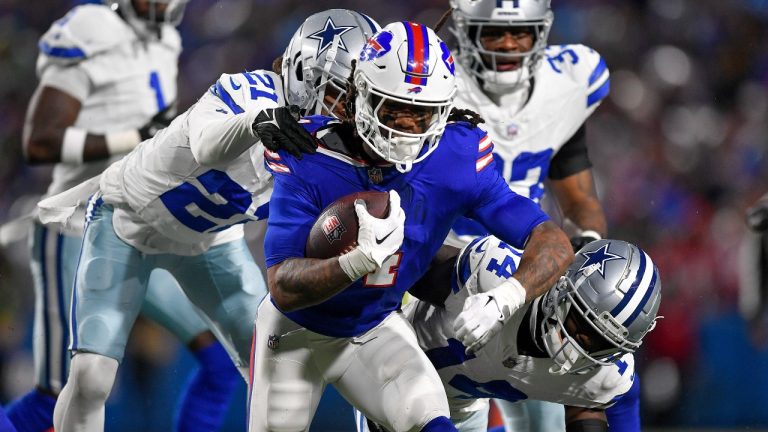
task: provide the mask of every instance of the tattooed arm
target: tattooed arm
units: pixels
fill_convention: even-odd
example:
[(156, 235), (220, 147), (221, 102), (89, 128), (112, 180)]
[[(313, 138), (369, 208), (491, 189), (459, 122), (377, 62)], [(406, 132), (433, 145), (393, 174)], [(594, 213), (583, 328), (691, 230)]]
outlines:
[(572, 249), (568, 238), (562, 230), (551, 221), (546, 221), (533, 229), (524, 250), (519, 267), (514, 276), (526, 290), (526, 303), (548, 291), (565, 271), (574, 258)]
[(270, 294), (279, 308), (286, 313), (321, 303), (346, 288), (353, 282), (340, 266), (338, 257), (327, 259), (301, 258), (288, 259), (281, 263), (268, 268), (267, 272), (268, 286)]

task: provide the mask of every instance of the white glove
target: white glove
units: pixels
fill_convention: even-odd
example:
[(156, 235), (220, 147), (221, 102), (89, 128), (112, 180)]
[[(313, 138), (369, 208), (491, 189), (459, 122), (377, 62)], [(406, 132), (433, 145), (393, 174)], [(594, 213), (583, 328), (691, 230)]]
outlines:
[(479, 350), (494, 336), (499, 332), (515, 311), (525, 303), (526, 291), (517, 279), (511, 277), (497, 287), (487, 292), (471, 295), (465, 300), (463, 309), (454, 322), (454, 330), (456, 337), (466, 348), (466, 353), (470, 354)]
[(359, 199), (355, 201), (355, 209), (358, 219), (358, 230), (357, 247), (351, 251), (339, 257), (339, 262), (343, 271), (354, 281), (367, 274), (374, 272), (380, 268), (385, 260), (396, 252), (401, 246), (404, 239), (404, 230), (405, 214), (400, 205), (400, 197), (396, 191), (392, 190), (389, 193), (389, 214), (387, 218), (382, 219), (371, 216), (367, 211), (365, 201)]

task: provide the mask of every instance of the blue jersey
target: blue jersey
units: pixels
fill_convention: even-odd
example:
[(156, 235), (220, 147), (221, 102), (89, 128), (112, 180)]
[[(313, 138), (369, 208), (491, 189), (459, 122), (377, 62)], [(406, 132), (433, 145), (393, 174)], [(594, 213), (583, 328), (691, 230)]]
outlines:
[[(360, 191), (398, 191), (405, 215), (405, 238), (400, 250), (390, 257), (377, 272), (365, 276), (323, 303), (285, 314), (290, 319), (312, 331), (334, 337), (352, 337), (363, 333), (376, 326), (390, 313), (400, 307), (403, 295), (427, 270), (433, 257), (458, 217), (466, 215), (482, 223), (495, 235), (513, 246), (522, 248), (533, 228), (549, 219), (534, 202), (512, 192), (494, 167), (491, 142), (485, 132), (467, 123), (453, 123), (448, 125), (435, 151), (424, 160), (414, 165), (410, 172), (401, 173), (391, 166), (372, 166), (338, 151), (321, 146), (316, 154), (304, 155), (300, 161), (285, 152), (265, 152), (265, 162), (274, 175), (274, 189), (270, 202), (268, 226), (265, 241), (266, 264), (270, 267), (290, 258), (304, 257), (305, 246), (309, 231), (324, 208), (339, 198)], [(334, 126), (328, 119), (315, 117), (304, 120), (306, 128), (315, 134), (319, 127), (326, 143), (331, 141)]]

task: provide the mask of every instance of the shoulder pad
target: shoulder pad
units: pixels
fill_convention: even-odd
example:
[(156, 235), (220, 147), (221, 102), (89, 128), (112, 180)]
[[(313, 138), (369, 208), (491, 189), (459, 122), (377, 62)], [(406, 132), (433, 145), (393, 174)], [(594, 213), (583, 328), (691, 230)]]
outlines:
[(608, 95), (610, 88), (610, 74), (606, 62), (598, 52), (584, 45), (576, 44), (572, 45), (559, 45), (546, 47), (546, 59), (555, 72), (566, 74), (575, 82), (584, 85), (587, 89), (587, 99), (586, 103), (588, 108), (593, 108)]
[(176, 51), (180, 52), (182, 48), (182, 44), (181, 37), (178, 31), (174, 26), (169, 24), (165, 24), (162, 29), (162, 38), (160, 43)]
[(280, 76), (271, 71), (261, 70), (234, 74), (222, 74), (218, 80), (211, 87), (209, 92), (220, 99), (235, 115), (247, 111), (278, 107), (285, 105), (282, 88), (282, 82)]
[(135, 39), (136, 35), (126, 23), (114, 12), (105, 5), (87, 4), (75, 7), (67, 15), (53, 23), (49, 30), (42, 36), (39, 42), (40, 55), (50, 61), (69, 64), (78, 62), (108, 50), (117, 45)]

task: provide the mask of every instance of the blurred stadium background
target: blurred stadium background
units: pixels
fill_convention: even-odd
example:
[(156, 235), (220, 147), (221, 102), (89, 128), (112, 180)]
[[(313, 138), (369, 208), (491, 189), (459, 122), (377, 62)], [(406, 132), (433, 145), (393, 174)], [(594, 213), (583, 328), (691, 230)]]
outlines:
[[(589, 146), (612, 237), (635, 242), (648, 251), (661, 269), (664, 297), (660, 314), (665, 316), (638, 355), (642, 379), (644, 424), (648, 430), (683, 430), (705, 428), (748, 430), (768, 429), (768, 320), (754, 317), (756, 302), (740, 293), (739, 268), (746, 258), (744, 209), (768, 189), (768, 0), (554, 0), (555, 22), (550, 43), (584, 43), (601, 52), (612, 72), (611, 95), (588, 123)], [(184, 48), (179, 76), (180, 107), (186, 109), (221, 73), (269, 67), (306, 15), (331, 7), (353, 8), (370, 15), (382, 23), (407, 19), (432, 25), (447, 8), (447, 0), (388, 0), (384, 2), (335, 0), (191, 0), (181, 27)], [(27, 103), (37, 82), (34, 71), (38, 37), (79, 0), (0, 0), (0, 224), (28, 213), (49, 182), (50, 169), (26, 167), (21, 154), (21, 131)], [(169, 334), (145, 321), (138, 323), (107, 412), (108, 431), (170, 431), (173, 405), (194, 360)], [(5, 404), (32, 386), (31, 330), (33, 301), (24, 226), (4, 230), (11, 245), (0, 249), (0, 403)], [(331, 392), (324, 399), (312, 429), (320, 431), (352, 430), (352, 412)], [(245, 421), (245, 385), (231, 407), (226, 430), (238, 430)], [(259, 226), (252, 229), (256, 250)]]

